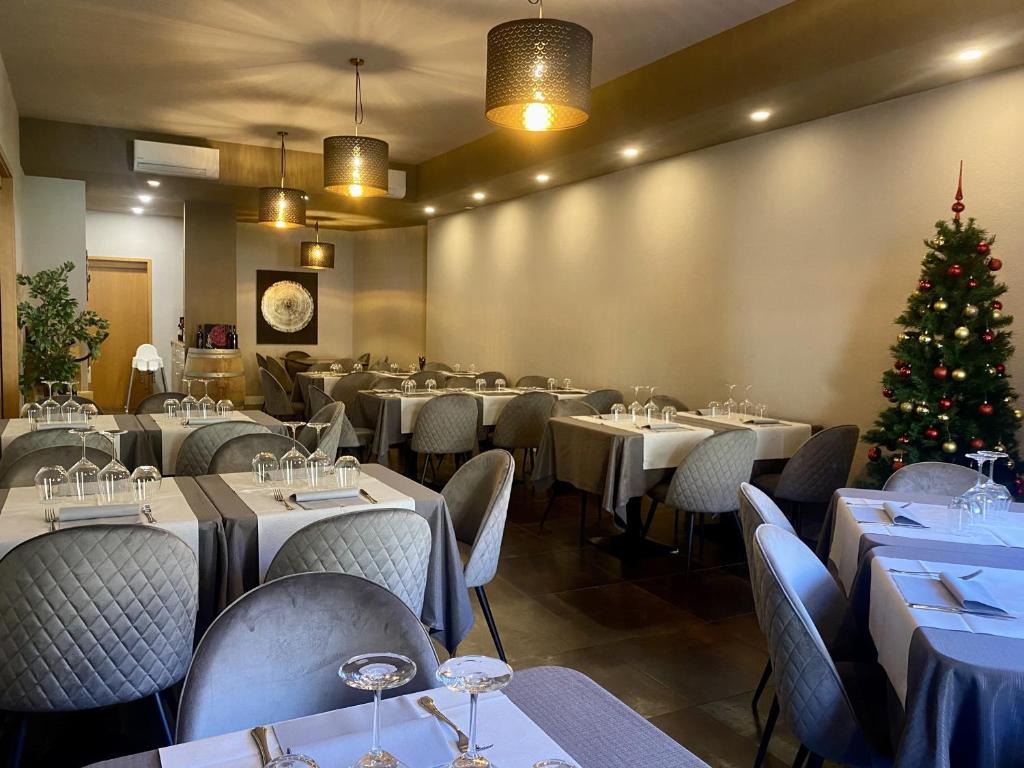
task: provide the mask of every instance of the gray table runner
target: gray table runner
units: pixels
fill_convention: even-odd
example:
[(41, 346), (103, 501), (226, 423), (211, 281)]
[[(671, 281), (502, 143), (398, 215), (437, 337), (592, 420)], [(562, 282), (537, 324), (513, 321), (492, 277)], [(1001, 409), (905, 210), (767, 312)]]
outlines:
[[(381, 465), (368, 464), (363, 466), (363, 471), (413, 499), (416, 512), (430, 523), (432, 541), (424, 603), (420, 618), (428, 626), (437, 631), (444, 646), (452, 652), (473, 626), (473, 613), (464, 579), (461, 559), (447, 506), (441, 495)], [(219, 476), (211, 475), (197, 478), (198, 483), (223, 518), (226, 553), (226, 601), (230, 602), (259, 585), (259, 552), (257, 518), (245, 502)]]
[[(587, 677), (573, 670), (559, 667), (537, 667), (516, 672), (505, 692), (509, 699), (543, 730), (583, 768), (619, 768), (638, 764), (639, 759), (646, 768), (709, 768), (706, 764)], [(154, 750), (136, 755), (93, 764), (90, 768), (161, 768), (159, 753)]]
[[(145, 437), (139, 440), (139, 447), (140, 455), (145, 455), (146, 461), (140, 463), (149, 464), (155, 466), (163, 473), (162, 460), (163, 455), (162, 446), (162, 430), (150, 414), (140, 414), (137, 418)], [(253, 410), (244, 410), (244, 414), (257, 424), (261, 424), (277, 434), (288, 435), (289, 431), (281, 421), (261, 411)]]

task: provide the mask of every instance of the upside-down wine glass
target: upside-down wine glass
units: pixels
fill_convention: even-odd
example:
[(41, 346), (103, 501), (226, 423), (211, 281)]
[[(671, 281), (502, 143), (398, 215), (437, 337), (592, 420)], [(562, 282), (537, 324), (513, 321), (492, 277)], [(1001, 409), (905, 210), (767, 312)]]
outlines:
[(546, 382), (548, 391), (552, 391), (555, 390), (557, 385), (557, 380), (553, 377), (549, 377)]
[(612, 405), (610, 412), (613, 421), (619, 421), (625, 417), (626, 407), (623, 403), (617, 403)]
[(634, 405), (639, 413), (642, 407), (639, 401), (642, 385), (633, 385), (632, 389), (634, 393), (634, 398), (629, 407), (629, 412), (634, 414)]
[(182, 381), (186, 388), (186, 396), (180, 402), (180, 409), (184, 420), (187, 422), (197, 408), (198, 404), (198, 400), (192, 395), (192, 386), (193, 380), (190, 378), (183, 378)]
[(731, 416), (736, 412), (738, 405), (733, 396), (733, 393), (738, 384), (728, 384), (729, 396), (723, 405), (724, 415)]
[(208, 390), (209, 384), (209, 380), (205, 378), (201, 379), (204, 389), (204, 396), (198, 401), (198, 405), (202, 417), (208, 417), (215, 411), (216, 403), (209, 395)]
[(223, 398), (217, 401), (215, 408), (216, 415), (223, 417), (228, 417), (232, 413), (234, 404), (232, 400), (225, 398)]
[(994, 480), (995, 466), (999, 460), (1008, 458), (1008, 454), (1001, 451), (979, 451), (980, 454), (990, 460), (988, 479), (983, 486), (988, 498), (988, 509), (996, 514), (1001, 514), (1009, 511), (1012, 501), (1012, 497), (1006, 487)]
[(416, 382), (410, 378), (403, 381), (401, 385), (401, 390), (404, 395), (411, 395), (415, 392), (416, 388)]
[(497, 378), (495, 381), (495, 389), (498, 391), (503, 391), (506, 389), (507, 383), (504, 378)]
[(26, 402), (20, 411), (20, 417), (28, 419), (30, 430), (34, 430), (42, 418), (42, 408), (37, 402)]
[(155, 499), (159, 493), (162, 482), (162, 476), (156, 467), (149, 465), (141, 465), (131, 472), (130, 481), (135, 501), (145, 502)]
[(408, 683), (415, 677), (417, 669), (416, 664), (410, 659), (400, 654), (385, 652), (373, 652), (359, 655), (351, 658), (340, 667), (338, 674), (347, 686), (366, 691), (372, 691), (374, 698), (372, 726), (372, 744), (370, 750), (353, 764), (351, 768), (404, 768), (405, 764), (382, 748), (380, 737), (380, 705), (383, 691), (399, 687)]
[(82, 458), (69, 468), (70, 495), (77, 500), (82, 501), (96, 498), (98, 491), (97, 487), (99, 467), (86, 457), (87, 437), (95, 432), (94, 427), (80, 427), (68, 431), (80, 439), (82, 443)]
[(656, 404), (652, 401), (648, 401), (644, 408), (644, 418), (649, 425), (653, 424), (658, 418), (659, 414), (659, 410)]
[(972, 514), (980, 521), (985, 521), (989, 499), (984, 487), (985, 476), (984, 471), (984, 463), (988, 460), (982, 453), (967, 453), (965, 457), (976, 462), (977, 472), (975, 485), (960, 495), (967, 504)]
[(328, 476), (333, 473), (334, 464), (330, 457), (321, 448), (321, 432), (331, 425), (327, 422), (309, 422), (305, 426), (316, 431), (316, 448), (309, 456), (306, 463), (308, 483), (310, 488), (322, 488)]
[(425, 383), (426, 391), (431, 392), (435, 391), (436, 385), (436, 381), (433, 379), (428, 379)]
[(92, 403), (85, 403), (81, 405), (81, 414), (84, 421), (88, 424), (93, 422), (98, 417), (99, 413), (98, 407)]
[(306, 471), (307, 460), (298, 447), (299, 445), (296, 438), (296, 430), (305, 425), (305, 422), (294, 421), (282, 422), (290, 429), (293, 446), (280, 458), (280, 465), (283, 484), (288, 487), (297, 487)]
[(41, 420), (46, 423), (51, 423), (59, 420), (60, 410), (60, 405), (53, 397), (52, 388), (54, 383), (59, 383), (54, 380), (43, 380), (42, 383), (48, 386), (48, 398), (41, 403), (42, 415)]
[(61, 384), (65, 386), (67, 393), (67, 399), (61, 406), (62, 420), (69, 423), (81, 420), (81, 413), (82, 405), (75, 400), (74, 382), (70, 381), (62, 381)]
[(69, 483), (69, 476), (62, 466), (58, 465), (40, 467), (34, 477), (34, 484), (39, 502), (43, 504), (52, 503), (68, 495)]
[(670, 423), (674, 422), (678, 412), (674, 406), (666, 405), (661, 411), (663, 422)]
[(267, 450), (256, 454), (251, 463), (252, 469), (253, 480), (255, 484), (260, 485), (272, 483), (277, 483), (279, 476), (280, 464), (276, 456)]
[(744, 389), (744, 398), (740, 405), (740, 409), (741, 415), (745, 417), (753, 415), (754, 411), (754, 405), (749, 396), (753, 385), (747, 385)]
[(351, 372), (359, 372), (363, 371), (363, 367), (362, 363), (357, 362), (352, 365)]
[(486, 379), (481, 378), (477, 378), (475, 381), (476, 391), (480, 392), (485, 390), (487, 385)]
[(496, 768), (496, 766), (480, 753), (477, 746), (477, 722), (478, 698), (480, 694), (501, 690), (511, 681), (513, 674), (511, 667), (498, 659), (482, 656), (464, 656), (450, 659), (439, 667), (436, 673), (437, 679), (446, 687), (453, 691), (470, 694), (469, 745), (467, 751), (454, 759), (450, 764), (450, 768)]
[(118, 438), (126, 430), (110, 430), (99, 432), (110, 441), (111, 449), (111, 460), (104, 468), (99, 471), (97, 478), (101, 502), (116, 503), (125, 503), (131, 500), (132, 492), (130, 480), (131, 472), (119, 461)]
[(361, 469), (360, 462), (354, 456), (348, 455), (343, 455), (334, 463), (334, 471), (337, 487), (345, 489), (358, 488), (360, 483)]
[(181, 404), (181, 400), (171, 397), (164, 400), (163, 405), (163, 411), (168, 417), (172, 419), (176, 417), (179, 411)]
[(341, 374), (343, 371), (343, 367), (340, 363), (336, 362), (332, 362), (329, 367), (329, 370), (331, 374), (336, 376)]

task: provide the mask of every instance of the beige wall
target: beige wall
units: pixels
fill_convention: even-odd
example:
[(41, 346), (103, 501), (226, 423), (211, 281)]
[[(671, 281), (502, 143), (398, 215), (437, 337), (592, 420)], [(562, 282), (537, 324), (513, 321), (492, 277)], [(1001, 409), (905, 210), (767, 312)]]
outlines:
[[(430, 222), (428, 238), (427, 349), (432, 358), (501, 368), (516, 376), (527, 373), (566, 376), (590, 386), (653, 384), (694, 404), (726, 398), (726, 383), (753, 384), (752, 397), (768, 404), (771, 413), (827, 424), (854, 422), (866, 429), (883, 404), (877, 380), (891, 361), (887, 349), (897, 332), (893, 323), (914, 285), (934, 221), (949, 216), (958, 161), (964, 159), (967, 212), (999, 237), (994, 252), (1004, 259), (1009, 311), (1024, 304), (1024, 105), (1024, 69), (897, 100)], [(1019, 382), (1024, 378), (1024, 354), (1008, 366)]]
[(425, 346), (425, 307), (426, 227), (405, 228), (367, 231), (353, 233), (355, 254), (355, 289), (353, 327), (354, 349), (358, 355), (369, 351), (374, 359), (387, 357), (404, 367), (423, 353)]
[(86, 186), (84, 181), (31, 176), (25, 176), (15, 196), (18, 200), (22, 240), (21, 271), (28, 274), (55, 267), (66, 261), (72, 261), (75, 267), (68, 278), (68, 284), (72, 295), (84, 310), (86, 302), (86, 214), (85, 208)]
[[(15, 189), (19, 189), (23, 181), (23, 176), (20, 159), (19, 113), (2, 58), (0, 58), (0, 150), (10, 167)], [(20, 272), (21, 266), (19, 208), (20, 210), (20, 191), (15, 197), (15, 234), (16, 244), (17, 267)]]

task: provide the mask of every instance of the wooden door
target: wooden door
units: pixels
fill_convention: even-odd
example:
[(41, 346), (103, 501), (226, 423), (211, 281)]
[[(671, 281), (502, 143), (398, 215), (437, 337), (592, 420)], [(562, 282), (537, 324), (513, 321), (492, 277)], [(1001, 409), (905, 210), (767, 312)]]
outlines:
[(18, 374), (19, 368), (19, 335), (17, 327), (17, 313), (16, 260), (14, 242), (14, 194), (13, 181), (4, 157), (0, 153), (0, 416), (9, 418), (17, 415), (19, 408)]
[[(87, 307), (110, 322), (109, 336), (101, 347), (101, 356), (93, 362), (91, 387), (95, 401), (104, 412), (123, 412), (132, 370), (132, 360), (139, 345), (151, 342), (151, 261), (140, 259), (88, 257)], [(137, 374), (132, 390), (131, 410), (144, 397), (152, 392), (150, 377)]]

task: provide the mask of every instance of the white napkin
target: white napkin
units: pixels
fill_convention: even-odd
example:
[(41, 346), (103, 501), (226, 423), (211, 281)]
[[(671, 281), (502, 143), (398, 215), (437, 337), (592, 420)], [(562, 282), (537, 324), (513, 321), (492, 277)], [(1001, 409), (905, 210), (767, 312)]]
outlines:
[(298, 491), (291, 494), (290, 499), (298, 503), (306, 501), (314, 501), (338, 499), (350, 498), (359, 496), (359, 488), (333, 488), (328, 489), (305, 491)]
[(941, 571), (938, 578), (950, 593), (959, 607), (965, 610), (986, 615), (1001, 615), (1005, 616), (1010, 615), (991, 594), (982, 583), (972, 580), (965, 580), (961, 577), (947, 571)]
[(89, 426), (89, 422), (82, 420), (69, 422), (65, 421), (51, 422), (37, 422), (35, 429), (37, 430), (66, 429), (85, 428)]
[(919, 520), (915, 514), (911, 511), (911, 507), (884, 501), (883, 508), (888, 517), (894, 525), (921, 528), (927, 528), (928, 526)]
[(93, 519), (118, 517), (137, 516), (140, 508), (138, 504), (102, 504), (100, 505), (89, 505), (65, 507), (59, 510), (59, 522), (65, 522)]
[(684, 429), (683, 425), (667, 422), (650, 422), (652, 423), (645, 424), (640, 427), (643, 429), (648, 429), (656, 431), (667, 431)]
[(743, 424), (762, 425), (767, 425), (782, 424), (779, 419), (757, 417), (744, 420)]
[(205, 417), (190, 417), (186, 423), (191, 426), (196, 425), (206, 425), (226, 422), (233, 420), (229, 417), (223, 416), (209, 416)]

